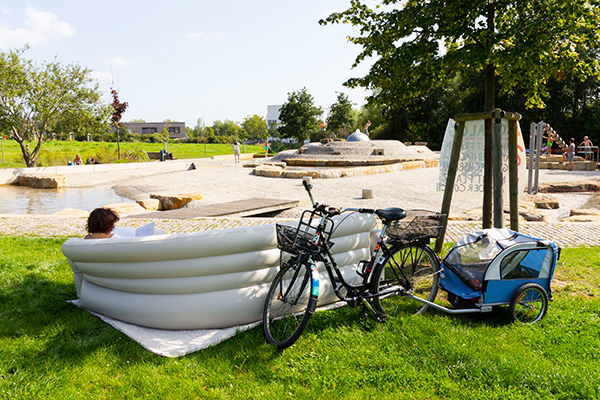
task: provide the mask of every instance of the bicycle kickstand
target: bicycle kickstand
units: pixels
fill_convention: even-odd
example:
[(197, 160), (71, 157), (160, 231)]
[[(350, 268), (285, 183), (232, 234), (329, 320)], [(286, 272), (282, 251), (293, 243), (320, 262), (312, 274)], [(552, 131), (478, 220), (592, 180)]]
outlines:
[(374, 309), (367, 299), (363, 298), (361, 298), (361, 302), (363, 303), (363, 314), (367, 317), (368, 317), (367, 310), (371, 312), (375, 317), (375, 319), (379, 322), (385, 322), (386, 316), (385, 314), (378, 311)]

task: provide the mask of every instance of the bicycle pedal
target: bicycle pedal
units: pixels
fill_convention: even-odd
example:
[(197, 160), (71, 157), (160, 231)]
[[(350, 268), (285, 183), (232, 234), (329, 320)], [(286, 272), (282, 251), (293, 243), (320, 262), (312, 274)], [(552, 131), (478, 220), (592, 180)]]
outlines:
[(377, 322), (384, 323), (386, 322), (387, 316), (385, 313), (382, 313), (378, 311), (376, 311), (375, 314), (375, 318)]

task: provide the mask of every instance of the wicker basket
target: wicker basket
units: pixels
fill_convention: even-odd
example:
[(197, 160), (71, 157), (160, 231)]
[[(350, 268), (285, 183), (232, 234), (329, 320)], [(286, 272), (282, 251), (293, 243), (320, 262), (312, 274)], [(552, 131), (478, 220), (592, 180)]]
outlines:
[(445, 215), (439, 213), (423, 210), (411, 210), (407, 212), (407, 216), (404, 220), (392, 222), (387, 228), (386, 233), (390, 242), (402, 244), (427, 240), (438, 237), (445, 220)]

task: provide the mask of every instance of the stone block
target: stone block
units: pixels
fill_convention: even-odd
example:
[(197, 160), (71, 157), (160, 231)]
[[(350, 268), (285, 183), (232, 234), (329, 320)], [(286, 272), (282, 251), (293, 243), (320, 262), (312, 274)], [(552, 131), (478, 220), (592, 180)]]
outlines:
[(540, 194), (531, 195), (527, 194), (523, 196), (523, 201), (533, 202), (537, 208), (546, 209), (558, 209), (560, 206), (560, 202), (558, 198), (554, 196)]
[(103, 206), (104, 208), (108, 208), (112, 210), (118, 214), (123, 214), (137, 212), (142, 212), (146, 210), (138, 204), (133, 202), (121, 202), (119, 203), (114, 203)]
[(159, 201), (161, 200), (149, 198), (151, 199), (145, 199), (137, 200), (136, 202), (145, 209), (151, 211), (155, 211), (160, 210), (161, 202)]
[(164, 194), (151, 194), (150, 197), (152, 199), (156, 199), (160, 201), (160, 210), (166, 210), (179, 209), (188, 203), (195, 200), (200, 200), (203, 198), (200, 194), (194, 193), (188, 194), (178, 194), (174, 195)]
[(562, 219), (562, 222), (579, 222), (577, 223), (584, 222), (591, 222), (600, 220), (600, 215), (574, 215), (576, 216), (572, 216)]
[(53, 214), (54, 215), (72, 216), (83, 217), (88, 217), (90, 213), (88, 211), (75, 209), (71, 208), (66, 208)]
[(570, 216), (600, 216), (600, 210), (592, 209), (571, 209), (570, 212)]
[(63, 187), (66, 181), (65, 176), (61, 175), (18, 175), (18, 181), (19, 185), (24, 186), (41, 189), (58, 188)]

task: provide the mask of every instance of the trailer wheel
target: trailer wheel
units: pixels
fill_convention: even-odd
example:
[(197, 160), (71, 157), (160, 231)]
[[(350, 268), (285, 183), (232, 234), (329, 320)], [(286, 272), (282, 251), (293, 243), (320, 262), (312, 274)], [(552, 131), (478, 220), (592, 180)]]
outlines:
[(510, 302), (509, 311), (511, 318), (514, 322), (518, 322), (522, 324), (532, 324), (542, 319), (546, 314), (548, 307), (548, 296), (546, 290), (538, 284), (532, 283), (521, 285), (514, 293)]

